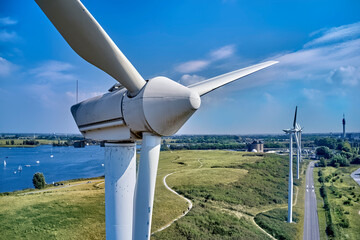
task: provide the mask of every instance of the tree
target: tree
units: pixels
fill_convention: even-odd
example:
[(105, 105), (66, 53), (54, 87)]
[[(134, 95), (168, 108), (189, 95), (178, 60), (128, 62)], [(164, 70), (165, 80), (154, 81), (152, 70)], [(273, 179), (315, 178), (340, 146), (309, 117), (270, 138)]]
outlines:
[(320, 148), (319, 146), (316, 150), (316, 155), (320, 157), (324, 157), (326, 159), (330, 159), (332, 156), (333, 155), (331, 151), (328, 147), (322, 146)]
[(335, 154), (337, 155), (334, 155), (331, 159), (330, 163), (328, 165), (335, 167), (341, 166), (341, 167), (345, 166), (349, 166), (349, 160), (345, 157), (340, 154)]
[(315, 139), (314, 142), (317, 146), (323, 146), (327, 147), (331, 149), (335, 149), (336, 145), (336, 139), (328, 137), (325, 138)]
[(41, 189), (45, 187), (46, 181), (45, 183), (45, 178), (43, 174), (44, 173), (40, 173), (39, 172), (35, 173), (32, 180), (33, 182), (34, 187), (37, 189)]
[(348, 143), (350, 142), (347, 142), (343, 141), (345, 142), (340, 142), (337, 147), (337, 151), (338, 150), (346, 152), (350, 152), (348, 153), (352, 152), (352, 149), (350, 144)]
[(321, 157), (319, 162), (318, 165), (320, 167), (326, 167), (327, 165), (325, 158)]

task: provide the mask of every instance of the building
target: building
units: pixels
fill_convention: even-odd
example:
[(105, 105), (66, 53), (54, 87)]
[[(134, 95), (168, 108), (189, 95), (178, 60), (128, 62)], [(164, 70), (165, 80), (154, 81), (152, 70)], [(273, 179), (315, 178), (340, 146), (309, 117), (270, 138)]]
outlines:
[(264, 145), (263, 141), (259, 140), (256, 140), (252, 142), (249, 146), (248, 151), (253, 152), (262, 152), (260, 153), (264, 152)]

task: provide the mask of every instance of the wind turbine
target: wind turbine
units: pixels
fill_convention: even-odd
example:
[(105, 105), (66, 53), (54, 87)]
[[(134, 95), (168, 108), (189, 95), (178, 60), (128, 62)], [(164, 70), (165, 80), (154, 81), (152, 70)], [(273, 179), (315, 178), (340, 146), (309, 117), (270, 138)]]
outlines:
[[(156, 77), (149, 80), (144, 80), (134, 67), (119, 49), (94, 18), (79, 0), (35, 0), (40, 7), (74, 51), (84, 59), (107, 73), (119, 82), (109, 89), (109, 93), (83, 101), (71, 107), (72, 114), (81, 133), (87, 138), (105, 141), (105, 197), (106, 231), (107, 239), (150, 239), (150, 234), (156, 176), (160, 149), (161, 136), (167, 136), (175, 134), (200, 106), (201, 102), (200, 97), (224, 85), (262, 69), (277, 63), (276, 61), (268, 61), (206, 80), (186, 87), (166, 77)], [(136, 175), (136, 141), (142, 139), (142, 145), (137, 176)]]
[(294, 133), (297, 146), (297, 179), (299, 179), (299, 171), (301, 159), (301, 136), (302, 130), (301, 126), (297, 123), (297, 107), (296, 105), (294, 120), (293, 125), (293, 129), (295, 129), (295, 133)]
[[(289, 145), (289, 171), (288, 190), (288, 218), (287, 220), (290, 224), (292, 221), (292, 213), (293, 193), (293, 165), (292, 167), (293, 161), (293, 134), (295, 134), (296, 140), (298, 139), (297, 134), (298, 130), (296, 125), (297, 111), (297, 106), (296, 106), (294, 118), (293, 127), (292, 129), (288, 129), (282, 130), (286, 133), (289, 134), (289, 140), (290, 138)], [(298, 165), (297, 171), (297, 173), (299, 177), (299, 159), (298, 157), (297, 167)], [(298, 140), (297, 142), (297, 147), (298, 145)]]

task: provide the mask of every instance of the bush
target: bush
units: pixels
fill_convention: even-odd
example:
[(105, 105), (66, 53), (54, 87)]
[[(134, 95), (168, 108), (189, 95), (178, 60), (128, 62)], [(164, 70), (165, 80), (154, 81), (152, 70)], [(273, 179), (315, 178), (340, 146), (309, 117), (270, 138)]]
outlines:
[(35, 173), (32, 180), (33, 182), (34, 187), (37, 189), (41, 189), (45, 187), (46, 181), (45, 183), (45, 178), (43, 174), (44, 173), (40, 173), (39, 172)]
[(334, 236), (334, 228), (332, 224), (331, 224), (327, 226), (326, 229), (326, 234), (329, 236)]
[(360, 164), (360, 156), (359, 155), (355, 157), (351, 162), (351, 164)]

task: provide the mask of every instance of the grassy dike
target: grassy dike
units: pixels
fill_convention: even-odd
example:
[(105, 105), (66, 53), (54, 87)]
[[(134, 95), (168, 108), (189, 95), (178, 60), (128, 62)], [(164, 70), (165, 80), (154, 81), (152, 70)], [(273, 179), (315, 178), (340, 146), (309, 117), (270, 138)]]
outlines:
[[(151, 239), (271, 239), (253, 221), (254, 217), (261, 212), (284, 207), (287, 202), (287, 180), (288, 162), (286, 157), (270, 154), (259, 154), (225, 151), (170, 151), (161, 153), (156, 186), (152, 232), (165, 225), (183, 213), (189, 207), (185, 201), (165, 188), (163, 184), (163, 178), (169, 173), (175, 172), (167, 178), (167, 184), (178, 192), (190, 199), (193, 203), (193, 209), (184, 217), (177, 221), (168, 228), (153, 235)], [(49, 189), (45, 192), (25, 195), (20, 192), (0, 196), (0, 225), (1, 239), (105, 239), (104, 192), (103, 180), (97, 179), (90, 182), (85, 181), (68, 183), (73, 185), (65, 188)], [(295, 224), (294, 233), (289, 239), (301, 239), (302, 229), (300, 220), (299, 224)], [(274, 218), (283, 223), (284, 211), (275, 211)], [(298, 197), (298, 206), (301, 201)]]
[[(360, 229), (359, 225), (360, 221), (360, 186), (351, 178), (350, 174), (360, 167), (360, 165), (350, 165), (352, 166), (335, 168), (331, 167), (319, 168), (314, 168), (314, 179), (317, 198), (318, 202), (317, 206), (319, 218), (320, 238), (323, 239), (359, 239), (360, 233)], [(325, 192), (322, 198), (320, 191), (322, 185)], [(321, 174), (323, 179), (319, 181)], [(325, 202), (327, 202), (327, 207), (325, 207)], [(319, 171), (322, 172), (319, 177)]]

